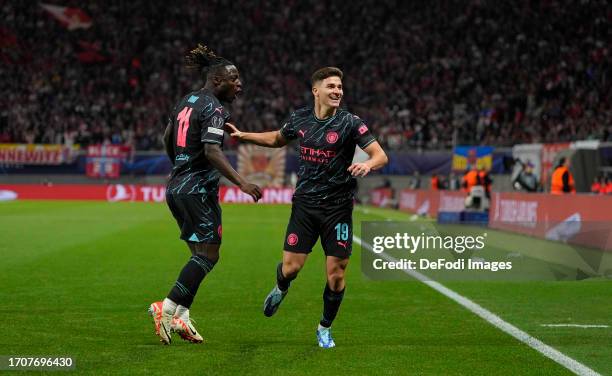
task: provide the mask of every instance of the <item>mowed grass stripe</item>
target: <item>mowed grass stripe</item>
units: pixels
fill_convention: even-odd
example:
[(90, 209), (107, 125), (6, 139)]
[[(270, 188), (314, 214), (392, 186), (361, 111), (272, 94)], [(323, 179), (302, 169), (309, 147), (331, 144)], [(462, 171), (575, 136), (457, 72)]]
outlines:
[[(511, 336), (571, 371), (581, 376), (601, 376), (601, 375), (583, 364), (541, 341), (500, 318), (499, 316), (460, 294), (450, 289), (436, 281), (430, 280), (427, 276), (415, 271), (404, 270), (404, 272), (467, 309), (498, 329)], [(363, 242), (356, 236), (355, 241), (369, 251), (373, 251), (371, 245)], [(381, 257), (388, 261), (398, 262), (397, 259), (382, 253)]]
[[(484, 283), (480, 281), (468, 282), (444, 282), (446, 286), (486, 308), (497, 313), (502, 313), (505, 320), (518, 326), (529, 333), (592, 369), (603, 374), (612, 374), (612, 349), (609, 345), (612, 341), (612, 330), (582, 331), (570, 328), (543, 328), (540, 323), (549, 321), (566, 322), (583, 322), (612, 323), (609, 313), (612, 308), (612, 281), (600, 278), (581, 281), (549, 281), (511, 282), (493, 281)], [(414, 220), (412, 215), (384, 209), (358, 207), (355, 213), (365, 213), (379, 221), (390, 218), (406, 222), (411, 229), (418, 232), (421, 225), (429, 226), (432, 220), (421, 218)], [(548, 251), (552, 252), (559, 247), (567, 247), (562, 244), (488, 229), (489, 239), (496, 244), (503, 243), (500, 239), (511, 237), (517, 242), (536, 247), (544, 243)]]
[[(263, 299), (274, 283), (274, 267), (279, 262), (289, 207), (235, 205), (224, 207), (224, 240), (221, 260), (204, 282), (191, 312), (208, 342), (202, 347), (182, 342), (176, 337), (172, 346), (162, 347), (152, 333), (153, 327), (144, 312), (149, 303), (165, 295), (188, 256), (187, 248), (179, 240), (176, 225), (164, 205), (107, 204), (102, 206), (83, 203), (80, 208), (84, 219), (94, 218), (100, 227), (111, 221), (111, 231), (85, 244), (70, 244), (51, 254), (41, 255), (8, 270), (2, 289), (5, 300), (12, 301), (0, 309), (4, 322), (9, 322), (0, 341), (0, 354), (64, 354), (76, 357), (78, 374), (164, 374), (176, 372), (183, 374), (273, 374), (302, 375), (322, 372), (344, 374), (534, 374), (567, 374), (566, 370), (500, 334), (448, 300), (419, 283), (366, 281), (361, 275), (359, 252), (355, 252), (348, 274), (347, 294), (334, 328), (337, 349), (322, 352), (316, 345), (314, 330), (320, 317), (324, 283), (324, 257), (318, 244), (276, 317), (268, 319), (260, 312)], [(18, 247), (26, 247), (41, 240), (24, 238)], [(76, 226), (64, 232), (64, 237), (83, 230)], [(43, 203), (61, 210), (63, 203)], [(273, 223), (259, 224), (261, 217)], [(0, 224), (11, 227), (10, 220)]]
[(3, 259), (0, 269), (8, 269), (46, 255), (52, 255), (67, 247), (82, 245), (96, 242), (100, 238), (119, 231), (128, 231), (134, 226), (142, 225), (146, 221), (159, 221), (158, 230), (166, 229), (170, 219), (160, 211), (151, 211), (146, 204), (136, 203), (115, 204), (81, 201), (74, 202), (68, 201), (58, 202), (48, 201), (0, 202), (0, 221), (5, 225), (0, 228), (0, 255)]

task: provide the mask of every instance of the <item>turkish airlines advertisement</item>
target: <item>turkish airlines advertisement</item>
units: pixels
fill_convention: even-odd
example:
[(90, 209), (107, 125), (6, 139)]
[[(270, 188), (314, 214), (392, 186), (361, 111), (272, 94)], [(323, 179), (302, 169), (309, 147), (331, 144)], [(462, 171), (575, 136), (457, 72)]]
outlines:
[(537, 237), (599, 248), (612, 251), (612, 197), (596, 195), (561, 195), (517, 193), (510, 192), (506, 193), (492, 193), (489, 227), (531, 235)]
[[(25, 185), (0, 185), (0, 201), (5, 201), (21, 199), (30, 200), (90, 200), (114, 202), (165, 202), (165, 185), (141, 185), (121, 184), (99, 185)], [(293, 188), (264, 188), (262, 199), (257, 203), (270, 204), (288, 204), (292, 203)], [(228, 187), (222, 186), (219, 190), (219, 198), (221, 203), (253, 203), (252, 198), (236, 187)]]

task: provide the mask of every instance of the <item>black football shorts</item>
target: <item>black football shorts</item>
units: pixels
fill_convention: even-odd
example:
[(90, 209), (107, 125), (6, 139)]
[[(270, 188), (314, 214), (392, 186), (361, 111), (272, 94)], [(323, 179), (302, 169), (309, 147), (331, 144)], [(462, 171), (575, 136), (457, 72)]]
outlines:
[(338, 204), (316, 204), (294, 199), (290, 218), (285, 237), (284, 250), (295, 253), (310, 253), (319, 237), (326, 256), (333, 256), (344, 259), (350, 257), (352, 250), (352, 219), (353, 201), (348, 201)]
[(222, 236), (222, 217), (217, 192), (212, 192), (206, 195), (196, 194), (166, 194), (166, 201), (173, 215), (176, 220), (181, 232), (180, 238), (188, 242), (212, 244), (220, 244)]

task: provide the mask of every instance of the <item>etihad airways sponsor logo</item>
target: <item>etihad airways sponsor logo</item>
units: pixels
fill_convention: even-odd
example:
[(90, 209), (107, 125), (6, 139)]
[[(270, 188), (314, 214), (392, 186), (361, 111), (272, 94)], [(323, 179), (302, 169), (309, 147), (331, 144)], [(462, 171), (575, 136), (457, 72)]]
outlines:
[(333, 150), (328, 150), (318, 149), (302, 146), (300, 146), (300, 155), (302, 160), (318, 163), (329, 163), (331, 159), (336, 156), (336, 152)]

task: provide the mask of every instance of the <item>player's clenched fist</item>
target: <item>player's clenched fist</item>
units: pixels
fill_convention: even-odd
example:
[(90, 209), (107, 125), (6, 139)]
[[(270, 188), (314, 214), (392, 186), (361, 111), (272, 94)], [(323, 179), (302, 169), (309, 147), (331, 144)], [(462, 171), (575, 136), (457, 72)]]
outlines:
[(245, 183), (245, 184), (240, 186), (240, 189), (247, 194), (251, 196), (254, 200), (256, 203), (262, 196), (262, 191), (260, 187), (254, 184), (249, 183)]

